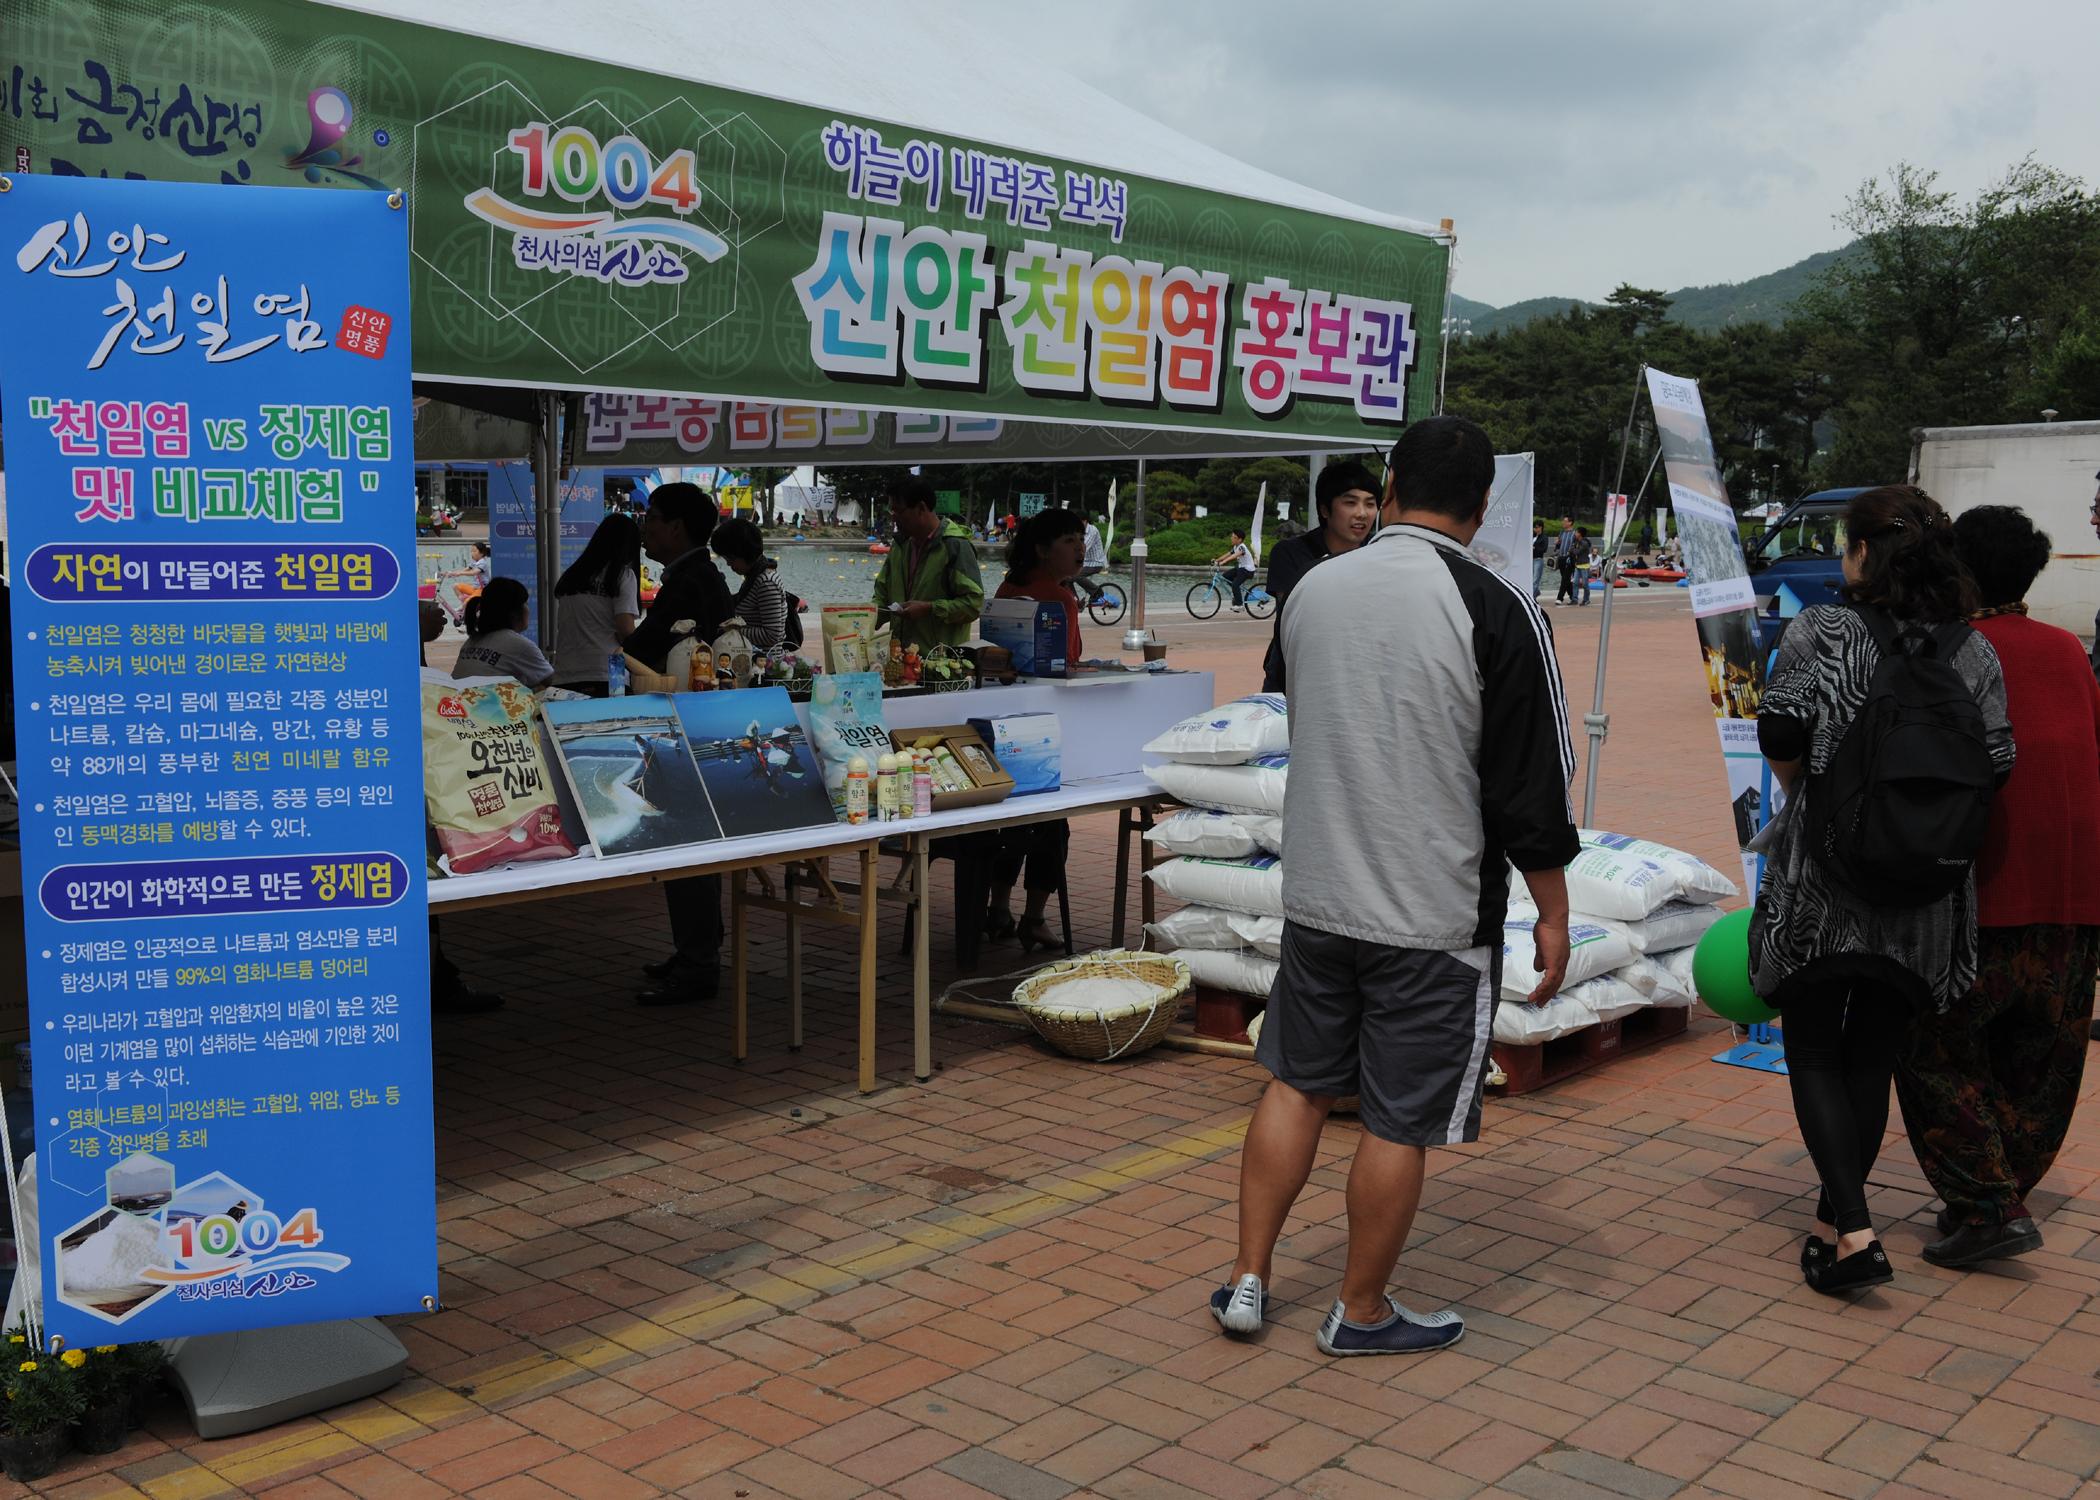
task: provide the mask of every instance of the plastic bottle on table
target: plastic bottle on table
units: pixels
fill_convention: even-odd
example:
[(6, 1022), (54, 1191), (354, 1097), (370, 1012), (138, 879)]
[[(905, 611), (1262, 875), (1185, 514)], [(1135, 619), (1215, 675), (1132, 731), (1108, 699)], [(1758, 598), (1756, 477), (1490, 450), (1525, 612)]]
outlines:
[(913, 816), (918, 817), (930, 816), (932, 812), (933, 781), (931, 757), (930, 752), (914, 756), (912, 787)]
[(896, 756), (892, 753), (885, 753), (879, 757), (876, 763), (875, 800), (877, 821), (887, 823), (895, 820), (898, 816), (896, 792)]
[(849, 761), (844, 787), (846, 820), (851, 824), (866, 823), (869, 815), (869, 767), (865, 756), (854, 755)]
[(607, 688), (608, 696), (625, 696), (628, 691), (630, 676), (623, 651), (615, 651), (609, 655), (607, 671)]
[(895, 786), (896, 817), (901, 820), (911, 818), (915, 812), (912, 795), (912, 777), (915, 752), (909, 749), (901, 749), (896, 752)]

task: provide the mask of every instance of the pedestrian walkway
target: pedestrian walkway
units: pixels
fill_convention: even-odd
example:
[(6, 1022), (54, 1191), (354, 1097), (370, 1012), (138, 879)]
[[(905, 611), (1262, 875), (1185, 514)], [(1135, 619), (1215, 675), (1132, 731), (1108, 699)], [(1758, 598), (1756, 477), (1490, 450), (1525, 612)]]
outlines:
[[(1847, 1307), (1807, 1292), (1794, 1265), (1812, 1202), (1783, 1079), (1710, 1064), (1728, 1032), (1703, 1012), (1686, 1037), (1518, 1101), (1490, 1100), (1479, 1144), (1438, 1153), (1397, 1289), (1415, 1306), (1459, 1305), (1469, 1329), (1458, 1349), (1417, 1360), (1326, 1360), (1311, 1346), (1344, 1254), (1343, 1174), (1356, 1127), (1338, 1118), (1280, 1249), (1270, 1331), (1245, 1344), (1222, 1339), (1202, 1305), (1232, 1256), (1238, 1144), (1264, 1076), (1255, 1065), (1163, 1050), (1111, 1067), (1069, 1061), (1005, 1027), (937, 1021), (934, 1079), (910, 1085), (904, 963), (885, 970), (882, 1092), (856, 1096), (847, 945), (815, 949), (808, 1046), (788, 1052), (777, 926), (757, 928), (751, 1061), (729, 1065), (724, 1011), (636, 1011), (637, 965), (666, 951), (660, 899), (647, 891), (491, 912), (446, 944), (509, 1008), (441, 1022), (437, 1039), (442, 1313), (396, 1322), (413, 1358), (410, 1380), (380, 1397), (238, 1440), (198, 1443), (172, 1408), (120, 1455), (75, 1460), (44, 1488), (62, 1496), (534, 1497), (1057, 1497), (1468, 1496), (1586, 1497), (2080, 1494), (2100, 1466), (2100, 1144), (2091, 1105), (2036, 1199), (2049, 1243), (2040, 1254), (1967, 1276), (1923, 1264), (1930, 1200), (1900, 1138), (1883, 1155), (1872, 1198), (1899, 1280)], [(1602, 821), (1674, 840), (1729, 868), (1728, 818), (1688, 620), (1660, 610), (1618, 627)], [(1074, 920), (1082, 943), (1107, 939), (1110, 824), (1097, 818), (1074, 827)], [(1266, 628), (1227, 625), (1175, 659), (1218, 669), (1222, 695), (1255, 679)], [(1560, 612), (1571, 699), (1584, 705), (1595, 643)]]

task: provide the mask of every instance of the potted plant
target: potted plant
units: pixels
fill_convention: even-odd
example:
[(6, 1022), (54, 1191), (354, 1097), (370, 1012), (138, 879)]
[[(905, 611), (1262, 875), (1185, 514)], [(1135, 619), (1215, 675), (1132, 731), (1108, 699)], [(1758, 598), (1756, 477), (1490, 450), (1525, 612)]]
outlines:
[(97, 1349), (96, 1354), (108, 1353), (115, 1365), (126, 1400), (128, 1426), (135, 1429), (143, 1426), (151, 1399), (166, 1377), (168, 1361), (165, 1349), (161, 1343), (151, 1340)]
[(77, 1367), (62, 1356), (41, 1353), (18, 1335), (10, 1335), (7, 1358), (13, 1364), (0, 1375), (0, 1467), (10, 1479), (26, 1482), (52, 1474), (65, 1449), (69, 1428), (85, 1409), (85, 1396)]
[(72, 1445), (84, 1454), (111, 1454), (122, 1448), (130, 1428), (133, 1402), (128, 1374), (123, 1365), (120, 1346), (108, 1345), (89, 1350), (71, 1349), (62, 1352), (61, 1361), (76, 1370), (82, 1390), (84, 1409), (72, 1428)]

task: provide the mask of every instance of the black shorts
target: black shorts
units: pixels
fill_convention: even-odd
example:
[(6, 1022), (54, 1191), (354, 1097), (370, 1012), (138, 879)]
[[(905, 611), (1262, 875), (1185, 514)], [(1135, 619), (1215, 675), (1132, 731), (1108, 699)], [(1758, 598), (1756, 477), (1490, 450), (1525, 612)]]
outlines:
[(1393, 947), (1285, 923), (1280, 966), (1262, 1025), (1256, 1056), (1279, 1080), (1311, 1096), (1359, 1096), (1361, 1123), (1371, 1134), (1399, 1144), (1425, 1146), (1477, 1140), (1502, 955), (1499, 945), (1457, 952)]

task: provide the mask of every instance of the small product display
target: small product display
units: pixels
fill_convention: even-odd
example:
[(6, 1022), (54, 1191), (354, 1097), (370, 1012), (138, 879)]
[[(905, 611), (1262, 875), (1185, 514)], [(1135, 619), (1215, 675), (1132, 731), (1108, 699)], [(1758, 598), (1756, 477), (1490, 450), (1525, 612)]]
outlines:
[(970, 725), (1012, 782), (1013, 796), (1025, 795), (1058, 790), (1061, 785), (1062, 742), (1058, 715), (1050, 712), (1032, 712), (971, 719)]
[(844, 812), (847, 766), (854, 756), (878, 757), (892, 745), (883, 720), (881, 677), (874, 672), (828, 673), (815, 679), (810, 702), (811, 735), (835, 809)]
[(885, 752), (876, 761), (875, 804), (875, 816), (877, 821), (886, 823), (896, 820), (898, 813), (897, 791), (895, 782), (898, 758), (894, 752)]
[(928, 782), (928, 812), (992, 804), (1010, 795), (1014, 785), (971, 726), (960, 724), (897, 731), (892, 737), (897, 746), (901, 777), (899, 799), (916, 810), (915, 763), (924, 763)]
[(535, 730), (537, 706), (531, 692), (508, 678), (469, 685), (425, 680), (422, 690), (426, 809), (447, 872), (462, 875), (514, 863), (574, 857), (578, 850), (563, 829), (556, 793)]
[(823, 667), (827, 673), (860, 673), (879, 668), (887, 656), (886, 647), (880, 656), (876, 655), (879, 614), (872, 604), (856, 605), (829, 604), (822, 607), (820, 615)]
[(856, 754), (849, 758), (845, 784), (844, 809), (845, 822), (859, 824), (867, 821), (869, 814), (869, 767), (866, 757)]
[(1024, 676), (1061, 678), (1068, 674), (1069, 664), (1066, 657), (1070, 636), (1065, 605), (1023, 598), (987, 600), (977, 625), (984, 640), (1009, 652), (1014, 669)]

